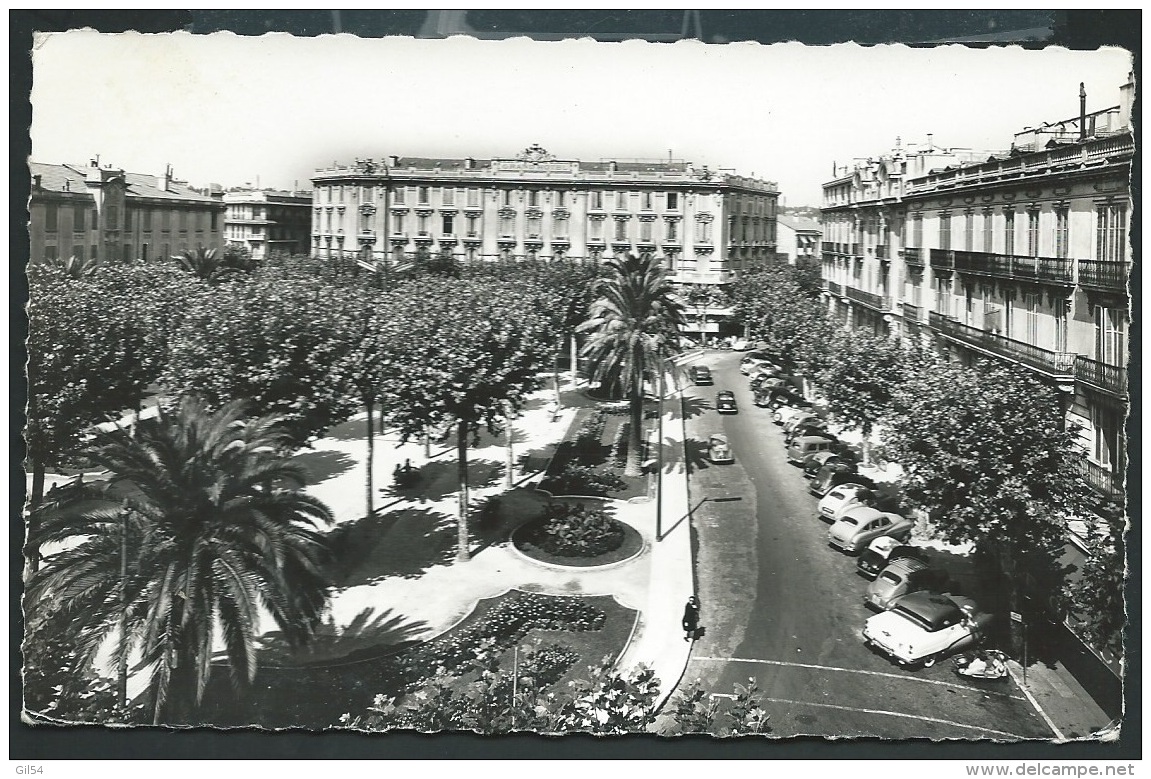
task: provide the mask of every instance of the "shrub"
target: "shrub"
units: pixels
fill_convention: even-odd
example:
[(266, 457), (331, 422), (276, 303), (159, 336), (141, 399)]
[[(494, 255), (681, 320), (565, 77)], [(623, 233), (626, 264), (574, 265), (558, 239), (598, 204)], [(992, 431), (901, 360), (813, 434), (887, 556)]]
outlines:
[(630, 421), (624, 421), (618, 426), (613, 441), (609, 461), (618, 467), (625, 465), (627, 456), (627, 447), (628, 435), (630, 428)]
[(617, 492), (626, 489), (627, 485), (615, 470), (608, 468), (597, 470), (590, 467), (568, 463), (558, 475), (549, 477), (540, 484), (541, 488), (557, 495), (583, 495), (605, 497), (611, 492)]
[(619, 523), (610, 517), (601, 509), (578, 504), (574, 505), (552, 503), (546, 508), (544, 517), (534, 523), (528, 530), (525, 539), (535, 546), (552, 555), (563, 557), (595, 557), (618, 549), (624, 541), (624, 532)]
[(582, 461), (598, 456), (602, 447), (601, 439), (606, 423), (604, 412), (597, 409), (585, 422), (577, 432), (573, 444), (575, 458)]

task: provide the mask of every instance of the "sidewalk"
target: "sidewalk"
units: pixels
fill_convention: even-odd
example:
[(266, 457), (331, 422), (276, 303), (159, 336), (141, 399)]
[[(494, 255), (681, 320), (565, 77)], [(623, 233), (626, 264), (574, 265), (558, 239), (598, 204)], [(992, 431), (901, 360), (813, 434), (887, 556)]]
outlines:
[(1025, 669), (1016, 660), (1008, 659), (1008, 668), (1013, 680), (1052, 731), (1057, 741), (1099, 738), (1095, 735), (1109, 726), (1112, 719), (1096, 702), (1063, 664), (1057, 661), (1047, 664), (1036, 662), (1031, 664)]

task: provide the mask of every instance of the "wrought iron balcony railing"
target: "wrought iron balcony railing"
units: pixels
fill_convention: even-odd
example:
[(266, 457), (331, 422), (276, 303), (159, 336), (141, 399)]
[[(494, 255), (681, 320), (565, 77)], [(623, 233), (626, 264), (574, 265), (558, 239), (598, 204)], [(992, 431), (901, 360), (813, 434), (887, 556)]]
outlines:
[(878, 244), (875, 248), (875, 254), (877, 258), (881, 260), (885, 260), (889, 259), (889, 253), (888, 246), (883, 244)]
[(905, 302), (902, 305), (904, 319), (908, 321), (919, 322), (923, 321), (922, 312), (922, 307)]
[(936, 312), (931, 312), (929, 318), (930, 325), (936, 330), (958, 342), (995, 357), (1026, 366), (1046, 376), (1069, 378), (1074, 375), (1076, 354), (1068, 352), (1057, 352), (986, 331), (960, 322)]
[(931, 248), (929, 254), (929, 262), (933, 270), (938, 270), (949, 271), (954, 269), (955, 263), (954, 251), (950, 250)]
[(1077, 380), (1093, 386), (1119, 397), (1126, 397), (1128, 393), (1127, 380), (1127, 373), (1125, 368), (1100, 362), (1081, 355), (1076, 358), (1075, 365), (1075, 375)]
[(1083, 457), (1079, 462), (1080, 474), (1084, 479), (1097, 493), (1106, 498), (1118, 502), (1122, 502), (1124, 497), (1124, 475), (1121, 470), (1116, 471), (1093, 462)]
[(1074, 285), (1072, 261), (1070, 259), (956, 250), (951, 252), (955, 269), (964, 273), (1012, 279), (1035, 281), (1070, 287)]
[(914, 267), (922, 269), (924, 267), (924, 263), (921, 249), (914, 247), (902, 249), (902, 254), (905, 264), (910, 267)]
[(828, 281), (828, 290), (833, 294), (839, 296), (843, 296), (843, 288), (841, 284), (837, 282), (832, 281)]
[(1127, 262), (1119, 262), (1079, 259), (1078, 264), (1078, 279), (1080, 286), (1125, 293), (1127, 289), (1129, 266)]
[(890, 297), (864, 291), (848, 286), (846, 289), (846, 296), (851, 300), (874, 310), (881, 312), (886, 312), (891, 310), (891, 299)]

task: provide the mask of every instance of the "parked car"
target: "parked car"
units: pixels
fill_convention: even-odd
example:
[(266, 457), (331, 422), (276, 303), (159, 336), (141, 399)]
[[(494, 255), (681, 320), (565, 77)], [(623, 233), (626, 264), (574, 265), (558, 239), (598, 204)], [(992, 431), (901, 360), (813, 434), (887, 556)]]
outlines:
[(800, 409), (801, 413), (790, 416), (783, 424), (783, 431), (785, 435), (791, 433), (796, 426), (810, 422), (822, 422), (826, 423), (825, 415), (820, 412), (813, 409)]
[(730, 391), (719, 391), (716, 396), (716, 408), (719, 413), (738, 413), (738, 410), (734, 393)]
[(833, 447), (831, 451), (815, 453), (807, 458), (803, 464), (804, 477), (809, 478), (814, 478), (825, 464), (842, 463), (850, 465), (856, 464), (856, 457), (844, 441), (839, 441), (839, 446)]
[(731, 349), (737, 351), (746, 351), (752, 348), (753, 342), (747, 339), (741, 338), (735, 338), (731, 344)]
[(889, 536), (882, 536), (872, 541), (857, 559), (857, 573), (866, 578), (873, 579), (888, 563), (905, 558), (914, 558), (926, 564), (930, 561), (927, 552), (922, 548), (905, 544)]
[(806, 408), (798, 407), (783, 406), (772, 411), (772, 419), (778, 425), (784, 425), (797, 415), (809, 413), (824, 413), (817, 407)]
[(712, 463), (719, 464), (733, 463), (734, 459), (728, 439), (723, 434), (713, 434), (709, 437), (708, 450), (708, 458)]
[(778, 369), (769, 356), (761, 352), (752, 352), (741, 358), (740, 370), (744, 375), (749, 374), (758, 368), (767, 367)]
[(829, 493), (833, 487), (850, 482), (861, 484), (875, 489), (875, 485), (872, 480), (858, 473), (858, 466), (851, 462), (832, 462), (823, 466), (813, 478), (809, 485), (809, 492), (820, 497)]
[(816, 507), (819, 518), (829, 522), (835, 522), (847, 511), (858, 506), (865, 506), (874, 507), (877, 500), (876, 493), (868, 487), (854, 483), (845, 483), (837, 486), (821, 499)]
[(801, 465), (807, 456), (822, 451), (830, 451), (833, 443), (832, 439), (821, 435), (811, 435), (795, 438), (787, 447), (787, 455), (789, 463), (796, 465)]
[(970, 647), (980, 645), (986, 640), (988, 629), (993, 621), (992, 615), (981, 612), (974, 601), (957, 595), (948, 595), (923, 591), (908, 594), (896, 600), (888, 610), (867, 619), (863, 631), (865, 644), (892, 658), (901, 665), (929, 667), (941, 658)]
[(913, 521), (895, 513), (881, 511), (872, 507), (860, 506), (848, 510), (832, 525), (828, 532), (828, 541), (831, 546), (849, 553), (861, 553), (873, 539), (882, 536), (889, 536), (902, 540), (909, 538), (914, 525)]
[(767, 395), (762, 404), (757, 398), (757, 405), (762, 405), (773, 409), (785, 406), (798, 407), (807, 409), (812, 408), (814, 404), (801, 395), (785, 386), (778, 386), (772, 388), (767, 391)]
[[(838, 443), (839, 439), (835, 434), (828, 431), (827, 426), (827, 421), (816, 419), (805, 421), (797, 425), (790, 430), (785, 432), (784, 443), (789, 446), (794, 440), (800, 437), (807, 436), (819, 436), (827, 438)], [(834, 445), (831, 450), (834, 451)]]
[(714, 383), (710, 369), (706, 366), (692, 366), (689, 371), (690, 377), (695, 385), (711, 385)]
[(909, 593), (925, 590), (939, 591), (944, 589), (948, 579), (946, 574), (928, 567), (927, 563), (915, 558), (906, 557), (890, 561), (868, 586), (863, 597), (865, 606), (880, 610), (887, 610), (896, 599)]
[(749, 374), (749, 387), (754, 392), (773, 387), (783, 385), (783, 379), (775, 375), (775, 371), (766, 369), (760, 369), (759, 371)]

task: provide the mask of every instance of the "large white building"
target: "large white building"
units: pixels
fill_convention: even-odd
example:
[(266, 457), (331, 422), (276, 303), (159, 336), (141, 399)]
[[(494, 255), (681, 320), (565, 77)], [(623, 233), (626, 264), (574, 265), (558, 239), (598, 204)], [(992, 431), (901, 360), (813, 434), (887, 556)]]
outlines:
[(312, 253), (320, 257), (353, 256), (376, 263), (402, 264), (420, 252), (448, 252), (463, 261), (523, 258), (598, 260), (624, 252), (651, 253), (663, 260), (676, 283), (724, 285), (746, 270), (775, 258), (778, 187), (772, 182), (717, 171), (677, 159), (594, 161), (559, 159), (535, 145), (513, 158), (479, 159), (391, 157), (384, 161), (357, 160), (354, 164), (319, 170), (313, 178)]
[(263, 189), (234, 189), (224, 193), (223, 200), (227, 207), (224, 219), (224, 238), (229, 244), (242, 246), (250, 251), (253, 259), (265, 259), (271, 251), (292, 254), (308, 254), (311, 241), (310, 237), (312, 196), (310, 192), (293, 192)]

